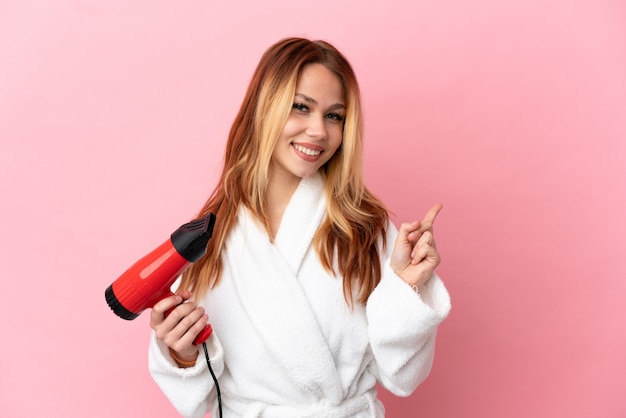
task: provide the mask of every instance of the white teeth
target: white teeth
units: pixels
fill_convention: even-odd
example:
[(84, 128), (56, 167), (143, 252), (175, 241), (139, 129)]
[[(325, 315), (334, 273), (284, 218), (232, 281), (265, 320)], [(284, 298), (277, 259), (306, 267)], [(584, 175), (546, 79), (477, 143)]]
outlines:
[(294, 148), (300, 152), (301, 152), (309, 156), (316, 156), (320, 154), (322, 152), (318, 150), (313, 150), (309, 149), (297, 144), (294, 144)]

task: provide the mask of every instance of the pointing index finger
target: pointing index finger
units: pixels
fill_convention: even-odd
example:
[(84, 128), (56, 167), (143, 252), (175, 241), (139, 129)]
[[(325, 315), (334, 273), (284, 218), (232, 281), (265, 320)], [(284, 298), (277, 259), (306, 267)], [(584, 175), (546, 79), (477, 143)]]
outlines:
[(421, 222), (420, 230), (424, 231), (429, 230), (431, 229), (438, 214), (442, 208), (444, 206), (440, 203), (438, 203), (432, 207), (426, 215)]

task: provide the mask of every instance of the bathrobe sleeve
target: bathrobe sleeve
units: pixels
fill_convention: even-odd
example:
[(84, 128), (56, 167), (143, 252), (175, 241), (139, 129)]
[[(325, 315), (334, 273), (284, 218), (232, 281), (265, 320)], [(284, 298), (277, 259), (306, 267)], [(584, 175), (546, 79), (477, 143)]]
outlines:
[[(195, 366), (188, 368), (179, 368), (170, 355), (166, 345), (157, 340), (154, 331), (152, 331), (148, 357), (150, 373), (157, 384), (180, 414), (184, 417), (191, 418), (203, 418), (209, 410), (213, 408), (216, 403), (216, 394), (214, 388), (214, 383), (207, 366), (203, 348), (199, 347), (200, 351)], [(206, 342), (212, 368), (218, 380), (224, 369), (224, 359), (222, 347), (218, 338), (214, 333)]]
[(379, 380), (386, 389), (399, 396), (409, 396), (419, 384), (425, 380), (429, 373), (433, 362), (437, 327), (447, 316), (451, 307), (449, 295), (440, 278), (435, 273), (418, 294), (391, 269), (389, 260), (398, 230), (390, 223), (387, 239), (387, 248), (380, 282), (370, 296), (366, 306), (370, 343), (375, 359), (376, 370)]

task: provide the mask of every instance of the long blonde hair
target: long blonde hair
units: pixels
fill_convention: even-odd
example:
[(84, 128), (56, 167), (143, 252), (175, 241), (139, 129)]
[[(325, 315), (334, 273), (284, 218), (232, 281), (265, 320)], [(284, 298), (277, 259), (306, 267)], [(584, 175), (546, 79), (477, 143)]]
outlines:
[(276, 43), (267, 50), (260, 60), (230, 131), (226, 147), (224, 166), (218, 184), (197, 216), (202, 217), (212, 211), (217, 219), (206, 255), (184, 273), (180, 288), (191, 289), (197, 298), (219, 283), (223, 269), (221, 251), (229, 232), (235, 223), (240, 204), (246, 206), (265, 226), (269, 234), (269, 219), (265, 196), (269, 180), (269, 167), (273, 149), (291, 111), (297, 82), (303, 66), (318, 62), (337, 75), (343, 85), (346, 109), (342, 144), (333, 156), (321, 169), (326, 181), (327, 216), (320, 226), (314, 238), (314, 245), (323, 266), (334, 274), (335, 256), (338, 272), (343, 279), (344, 299), (352, 307), (355, 292), (358, 303), (364, 303), (380, 280), (381, 268), (379, 248), (384, 248), (388, 215), (384, 205), (365, 187), (362, 160), (362, 146), (363, 126), (359, 88), (351, 65), (339, 51), (327, 42), (295, 38), (287, 38)]

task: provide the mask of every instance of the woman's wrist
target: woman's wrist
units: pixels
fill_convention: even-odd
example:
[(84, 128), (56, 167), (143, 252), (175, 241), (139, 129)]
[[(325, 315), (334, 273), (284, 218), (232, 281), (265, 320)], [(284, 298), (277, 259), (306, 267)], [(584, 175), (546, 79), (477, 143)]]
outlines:
[(197, 351), (194, 355), (190, 356), (184, 356), (177, 352), (170, 347), (169, 350), (171, 356), (178, 366), (182, 368), (186, 368), (194, 366), (196, 362), (198, 354)]
[(400, 277), (415, 293), (419, 294), (420, 292), (427, 284), (433, 276), (433, 274), (432, 274), (425, 280), (418, 280), (417, 282), (413, 282), (413, 283), (401, 277)]

